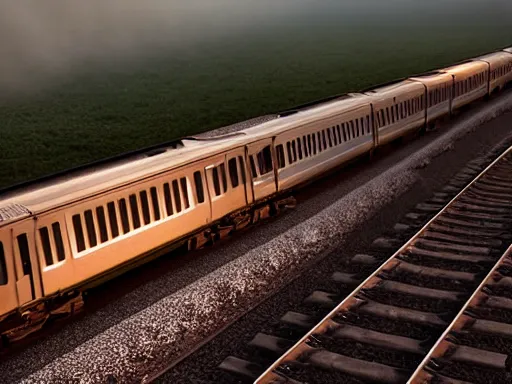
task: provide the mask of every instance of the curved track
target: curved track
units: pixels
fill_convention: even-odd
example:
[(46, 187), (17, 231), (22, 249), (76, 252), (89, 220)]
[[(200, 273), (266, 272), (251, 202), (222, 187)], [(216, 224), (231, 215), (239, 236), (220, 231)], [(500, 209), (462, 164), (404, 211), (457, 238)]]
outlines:
[[(338, 305), (336, 298), (325, 292), (315, 291), (308, 299), (313, 305), (334, 308), (326, 317), (290, 349), (286, 351), (293, 343), (286, 339), (259, 333), (252, 341), (253, 347), (273, 353), (285, 353), (258, 379), (256, 383), (331, 382), (355, 383), (362, 382), (405, 383), (452, 321), (486, 276), (495, 266), (510, 242), (512, 215), (512, 148), (509, 148), (466, 187), (390, 258)], [(220, 366), (226, 370), (249, 375), (258, 367), (230, 356)], [(283, 317), (282, 322), (298, 328), (312, 326), (316, 319), (304, 314), (289, 312)], [(337, 284), (355, 287), (359, 281), (357, 273), (337, 273), (331, 277)], [(437, 210), (446, 202), (446, 196), (438, 194), (436, 199), (421, 207), (424, 211)], [(353, 260), (363, 266), (375, 264), (374, 256), (359, 255)]]

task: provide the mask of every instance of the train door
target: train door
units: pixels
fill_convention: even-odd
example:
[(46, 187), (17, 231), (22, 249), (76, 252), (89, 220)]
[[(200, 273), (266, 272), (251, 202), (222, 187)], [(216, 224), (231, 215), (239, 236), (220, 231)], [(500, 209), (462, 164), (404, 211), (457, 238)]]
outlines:
[(12, 241), (14, 258), (14, 262), (16, 274), (16, 286), (18, 298), (18, 302), (20, 306), (26, 303), (36, 299), (42, 296), (38, 259), (37, 258), (34, 243), (34, 225), (35, 221), (32, 219), (27, 219), (14, 226), (12, 234)]
[(16, 281), (14, 269), (14, 262), (12, 254), (12, 245), (10, 233), (10, 229), (6, 227), (4, 229), (0, 229), (0, 317), (5, 314), (15, 309), (18, 305), (16, 290)]
[(276, 176), (274, 170), (274, 163), (272, 147), (272, 138), (267, 138), (247, 145), (247, 156), (249, 163), (252, 181), (253, 195), (255, 201), (259, 200), (274, 194), (277, 190)]
[(209, 194), (211, 202), (212, 222), (234, 211), (247, 205), (248, 201), (246, 184), (247, 176), (246, 178), (244, 155), (244, 146), (225, 154), (214, 157), (211, 164), (206, 167), (205, 171)]

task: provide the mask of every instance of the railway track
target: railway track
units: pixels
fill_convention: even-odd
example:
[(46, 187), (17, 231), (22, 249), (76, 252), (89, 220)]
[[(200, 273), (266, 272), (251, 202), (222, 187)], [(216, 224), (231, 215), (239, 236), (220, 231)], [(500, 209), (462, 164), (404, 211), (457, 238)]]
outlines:
[(471, 297), (422, 362), (409, 381), (412, 384), (445, 383), (459, 384), (470, 383), (512, 383), (512, 363), (510, 355), (512, 348), (512, 302), (510, 290), (512, 286), (512, 245), (511, 245)]
[[(508, 370), (511, 366), (506, 351), (512, 348), (512, 315), (512, 264), (509, 253), (504, 255), (511, 241), (512, 215), (512, 146), (468, 184), (464, 181), (471, 173), (471, 167), (453, 182), (468, 185), (451, 200), (450, 192), (457, 187), (448, 187), (428, 202), (417, 207), (420, 212), (408, 215), (412, 221), (430, 213), (442, 209), (388, 259), (373, 255), (356, 255), (347, 271), (337, 271), (332, 276), (332, 284), (351, 288), (347, 297), (324, 291), (315, 291), (305, 300), (310, 308), (329, 308), (330, 312), (319, 323), (316, 311), (288, 312), (281, 320), (283, 327), (277, 336), (261, 333), (250, 342), (255, 357), (250, 361), (229, 356), (220, 367), (245, 381), (256, 379), (255, 383), (406, 383), (414, 376), (415, 383), (460, 383), (450, 378), (465, 364), (467, 373), (460, 382), (507, 382), (511, 381), (472, 381), (479, 356), (492, 372), (487, 372), (481, 378), (492, 376), (495, 369)], [(262, 362), (267, 361), (269, 356), (280, 356), (262, 375)], [(400, 224), (396, 228), (408, 236), (411, 226)], [(393, 248), (396, 244), (380, 239), (381, 247)], [(294, 335), (304, 334), (304, 329), (311, 329), (295, 344)], [(369, 269), (374, 272), (361, 283), (361, 278)], [(510, 336), (510, 342), (501, 339)]]

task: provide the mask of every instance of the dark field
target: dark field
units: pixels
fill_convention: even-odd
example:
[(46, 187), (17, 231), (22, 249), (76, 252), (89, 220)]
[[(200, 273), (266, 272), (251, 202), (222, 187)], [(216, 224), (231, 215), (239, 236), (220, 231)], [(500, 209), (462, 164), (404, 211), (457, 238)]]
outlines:
[(326, 0), (315, 2), (317, 6), (307, 1), (264, 17), (260, 13), (245, 24), (241, 22), (224, 33), (208, 33), (198, 38), (176, 42), (176, 34), (167, 46), (161, 35), (153, 46), (139, 47), (136, 54), (118, 55), (112, 52), (90, 62), (83, 59), (67, 70), (65, 76), (54, 76), (48, 81), (35, 81), (31, 88), (0, 93), (0, 187), (5, 186), (127, 151), (211, 129), (337, 93), (353, 91), (396, 78), (440, 67), (512, 44), (511, 2), (499, 0), (485, 1), (440, 0), (432, 2), (395, 0), (377, 2), (365, 0), (340, 4)]

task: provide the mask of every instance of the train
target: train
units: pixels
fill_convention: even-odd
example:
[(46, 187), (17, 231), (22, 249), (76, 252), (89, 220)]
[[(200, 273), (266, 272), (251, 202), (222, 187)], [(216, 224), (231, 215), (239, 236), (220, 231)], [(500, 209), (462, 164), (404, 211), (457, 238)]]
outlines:
[(449, 67), (401, 79), (367, 90), (341, 95), (282, 112), (272, 119), (230, 134), (209, 138), (188, 137), (5, 189), (0, 194), (0, 345), (6, 347), (40, 329), (52, 318), (68, 316), (80, 311), (84, 304), (84, 294), (88, 289), (176, 246), (196, 249), (276, 213), (293, 203), (289, 192), (350, 161), (404, 136), (425, 129), (474, 101), (493, 95), (512, 83), (512, 47), (461, 62)]

